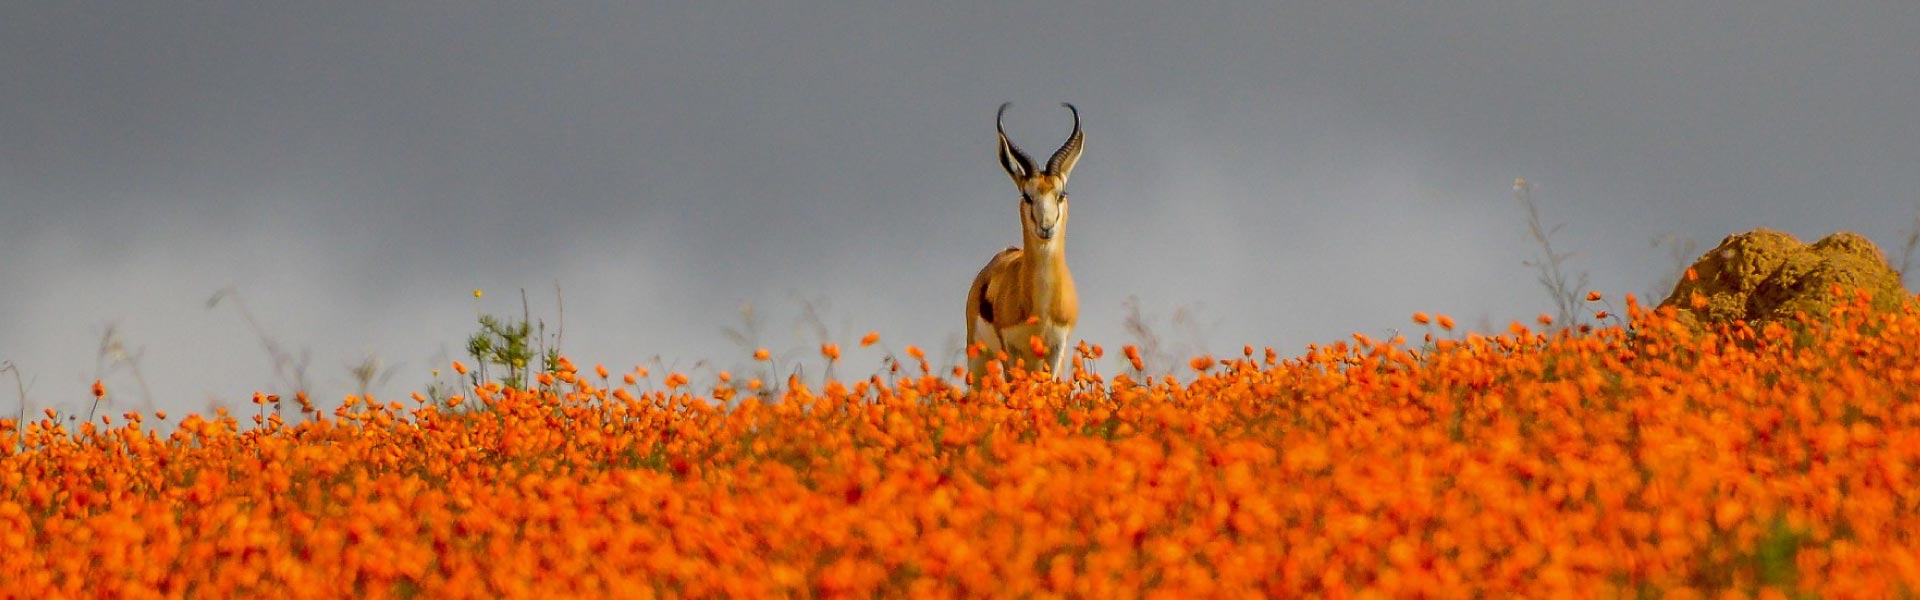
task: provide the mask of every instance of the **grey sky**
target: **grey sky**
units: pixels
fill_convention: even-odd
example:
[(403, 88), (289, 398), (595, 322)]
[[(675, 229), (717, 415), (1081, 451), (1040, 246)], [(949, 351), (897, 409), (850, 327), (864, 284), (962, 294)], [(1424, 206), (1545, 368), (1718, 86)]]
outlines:
[[(419, 389), (485, 312), (518, 314), (518, 287), (552, 320), (554, 283), (565, 288), (568, 353), (621, 370), (654, 357), (738, 366), (746, 356), (720, 335), (746, 301), (760, 307), (776, 350), (816, 343), (794, 329), (797, 297), (824, 298), (840, 343), (876, 329), (891, 343), (938, 347), (959, 334), (965, 285), (993, 251), (1019, 240), (1014, 191), (994, 159), (992, 111), (1009, 100), (1008, 132), (1032, 154), (1047, 155), (1067, 134), (1066, 100), (1082, 108), (1088, 149), (1075, 174), (1068, 254), (1084, 303), (1077, 336), (1118, 348), (1127, 295), (1164, 320), (1176, 307), (1196, 307), (1210, 350), (1270, 345), (1289, 353), (1357, 331), (1385, 335), (1418, 309), (1501, 324), (1552, 309), (1522, 262), (1531, 252), (1508, 185), (1525, 176), (1597, 290), (1646, 293), (1672, 267), (1651, 239), (1671, 234), (1709, 246), (1730, 232), (1770, 225), (1809, 239), (1847, 228), (1896, 249), (1920, 200), (1920, 3), (1719, 2), (1330, 3), (1318, 8), (1186, 4), (886, 3), (619, 5), (140, 3), (9, 3), (0, 7), (0, 350), (29, 379), (32, 405), (80, 406), (109, 323), (138, 349), (161, 408), (198, 409), (273, 386), (272, 367), (237, 312), (205, 306), (214, 291), (233, 285), (275, 338), (313, 355), (312, 376), (326, 405), (350, 389), (345, 366), (373, 354), (395, 368), (385, 395)], [(851, 353), (842, 373), (871, 373), (875, 355)], [(107, 382), (125, 399), (134, 387), (123, 373)]]

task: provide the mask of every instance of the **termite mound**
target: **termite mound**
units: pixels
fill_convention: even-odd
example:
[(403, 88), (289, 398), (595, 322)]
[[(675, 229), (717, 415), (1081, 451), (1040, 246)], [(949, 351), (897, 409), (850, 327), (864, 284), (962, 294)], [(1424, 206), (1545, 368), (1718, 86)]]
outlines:
[(1814, 320), (1825, 319), (1837, 302), (1851, 302), (1857, 291), (1869, 292), (1874, 310), (1896, 310), (1913, 299), (1901, 283), (1900, 274), (1890, 267), (1883, 253), (1867, 238), (1851, 232), (1837, 232), (1809, 245), (1786, 233), (1764, 228), (1729, 236), (1691, 265), (1689, 277), (1683, 277), (1660, 306), (1676, 308), (1685, 323), (1703, 325), (1744, 320), (1751, 324), (1789, 321), (1802, 314)]

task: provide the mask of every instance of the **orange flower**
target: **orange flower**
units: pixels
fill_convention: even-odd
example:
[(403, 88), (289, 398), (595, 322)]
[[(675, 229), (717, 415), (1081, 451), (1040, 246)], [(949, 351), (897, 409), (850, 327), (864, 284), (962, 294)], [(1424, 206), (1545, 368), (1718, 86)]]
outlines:
[(1202, 355), (1191, 359), (1189, 365), (1193, 370), (1203, 372), (1212, 368), (1215, 364), (1215, 359), (1209, 355)]
[(92, 394), (97, 400), (105, 396), (105, 388), (101, 380), (95, 380), (91, 388)]
[(909, 345), (904, 348), (906, 354), (911, 358), (918, 360), (925, 360), (925, 356), (923, 350), (916, 346), (912, 345)]
[(1424, 312), (1414, 312), (1412, 318), (1412, 319), (1416, 324), (1423, 325), (1428, 325), (1431, 321), (1430, 316)]
[(456, 360), (451, 363), (452, 369), (457, 373), (464, 376), (468, 373), (467, 367), (461, 362)]
[(1715, 510), (1714, 517), (1714, 524), (1722, 529), (1730, 528), (1747, 514), (1745, 508), (1738, 503), (1730, 500), (1726, 500), (1719, 503)]
[(876, 330), (875, 332), (870, 332), (863, 337), (860, 341), (860, 345), (863, 347), (868, 347), (878, 342), (880, 337)]
[(1435, 319), (1438, 325), (1444, 330), (1452, 330), (1454, 326), (1454, 320), (1450, 317), (1446, 315), (1438, 315)]
[(840, 350), (838, 344), (821, 344), (820, 350), (821, 354), (830, 361), (838, 361), (840, 357)]
[(1603, 297), (1601, 293), (1597, 291), (1590, 291), (1586, 296), (1586, 300), (1590, 302), (1594, 302), (1602, 300)]
[(771, 355), (768, 349), (764, 348), (759, 348), (754, 351), (753, 358), (756, 361), (764, 362), (770, 360)]
[[(1920, 311), (1878, 311), (1848, 291), (1849, 300), (1823, 315), (1705, 328), (1684, 325), (1675, 311), (1630, 308), (1622, 323), (1540, 335), (1519, 323), (1498, 334), (1471, 333), (1407, 349), (1403, 337), (1334, 339), (1285, 358), (1268, 347), (1264, 363), (1194, 356), (1191, 374), (1146, 376), (1139, 347), (1122, 349), (1136, 370), (1106, 378), (1084, 370), (1067, 382), (996, 377), (1014, 368), (993, 361), (973, 387), (931, 372), (840, 381), (794, 371), (780, 388), (753, 377), (738, 391), (725, 370), (704, 390), (671, 372), (663, 392), (571, 386), (518, 390), (483, 381), (468, 393), (412, 408), (359, 395), (289, 422), (270, 412), (238, 416), (217, 405), (151, 432), (139, 415), (0, 420), (0, 554), (0, 577), (18, 597), (119, 597), (125, 590), (190, 589), (211, 597), (274, 595), (488, 597), (535, 589), (566, 597), (639, 596), (656, 586), (697, 597), (978, 595), (1227, 597), (1617, 595), (1657, 592), (1703, 596), (1759, 596), (1894, 597), (1920, 583), (1920, 556), (1901, 532), (1920, 530), (1920, 507), (1901, 496), (1915, 485), (1920, 412), (1902, 402), (1920, 392)], [(1076, 363), (1099, 350), (1080, 343)], [(751, 549), (733, 542), (751, 530)]]

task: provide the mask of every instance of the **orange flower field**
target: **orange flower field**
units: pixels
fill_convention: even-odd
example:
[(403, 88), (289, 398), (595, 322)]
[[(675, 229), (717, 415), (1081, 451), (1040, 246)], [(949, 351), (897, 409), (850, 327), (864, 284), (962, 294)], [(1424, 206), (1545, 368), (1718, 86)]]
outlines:
[(1414, 342), (1358, 336), (1286, 359), (1272, 351), (1191, 361), (1185, 381), (1083, 371), (1060, 383), (1023, 376), (972, 396), (909, 350), (908, 375), (782, 389), (783, 398), (758, 398), (761, 381), (717, 380), (697, 389), (678, 373), (664, 391), (564, 364), (524, 391), (487, 384), (447, 401), (354, 399), (290, 425), (273, 418), (176, 416), (156, 434), (159, 415), (118, 415), (81, 424), (62, 415), (0, 426), (0, 591), (9, 597), (759, 597), (766, 596), (1251, 597), (1915, 597), (1920, 580), (1920, 312), (1869, 313), (1863, 298), (1830, 317), (1695, 332), (1666, 314), (1629, 308), (1631, 326), (1545, 334), (1516, 325), (1500, 336), (1454, 333), (1446, 317), (1418, 315)]

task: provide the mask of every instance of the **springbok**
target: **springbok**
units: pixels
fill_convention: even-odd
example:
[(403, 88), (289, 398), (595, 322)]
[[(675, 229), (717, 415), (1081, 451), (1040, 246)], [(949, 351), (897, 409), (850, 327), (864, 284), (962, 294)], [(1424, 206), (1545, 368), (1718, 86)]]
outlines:
[(1011, 102), (1001, 105), (996, 118), (1000, 162), (1019, 190), (1023, 246), (1009, 247), (995, 255), (973, 279), (966, 301), (967, 339), (971, 382), (977, 389), (985, 380), (988, 362), (1006, 356), (1005, 368), (1020, 365), (1029, 370), (1045, 369), (1057, 376), (1064, 368), (1067, 340), (1077, 319), (1078, 305), (1074, 284), (1066, 262), (1064, 247), (1069, 208), (1066, 188), (1069, 176), (1083, 150), (1083, 136), (1076, 107), (1063, 102), (1073, 115), (1073, 130), (1068, 140), (1052, 156), (1043, 172), (1035, 169), (1032, 161), (1004, 134), (1003, 117)]

